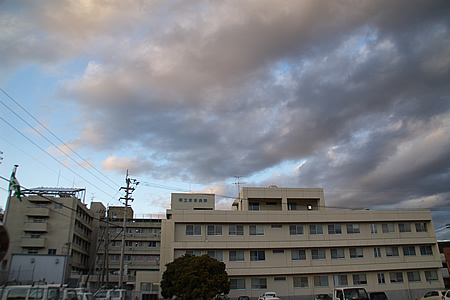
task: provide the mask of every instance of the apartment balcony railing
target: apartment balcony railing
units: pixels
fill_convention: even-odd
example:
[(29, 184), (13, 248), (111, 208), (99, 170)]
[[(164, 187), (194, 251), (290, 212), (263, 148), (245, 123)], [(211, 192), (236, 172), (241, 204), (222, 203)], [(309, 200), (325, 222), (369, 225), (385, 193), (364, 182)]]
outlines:
[(48, 217), (49, 215), (50, 210), (49, 207), (27, 207), (26, 211), (25, 212), (26, 215), (32, 217)]
[(22, 237), (21, 246), (21, 247), (32, 248), (44, 248), (45, 246), (46, 239), (44, 237), (36, 238), (26, 237)]
[(24, 224), (23, 231), (30, 232), (30, 231), (35, 232), (47, 232), (48, 228), (48, 226), (47, 222), (25, 222)]

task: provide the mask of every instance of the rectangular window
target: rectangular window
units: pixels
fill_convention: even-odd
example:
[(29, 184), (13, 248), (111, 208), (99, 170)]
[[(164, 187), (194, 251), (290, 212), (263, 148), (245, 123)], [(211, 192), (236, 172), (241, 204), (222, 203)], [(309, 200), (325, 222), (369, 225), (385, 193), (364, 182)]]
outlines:
[(412, 272), (407, 272), (407, 277), (409, 282), (420, 282), (421, 280), (420, 276), (420, 272), (416, 271), (410, 271)]
[(232, 262), (243, 262), (244, 260), (244, 251), (242, 250), (230, 250), (229, 253), (229, 261)]
[(131, 262), (132, 258), (131, 259), (131, 255), (126, 255), (125, 254), (124, 259), (126, 262)]
[(251, 250), (250, 253), (250, 261), (265, 261), (265, 251), (263, 250)]
[(403, 283), (403, 273), (401, 272), (390, 272), (390, 282), (393, 283)]
[(157, 262), (159, 260), (159, 256), (155, 255), (148, 255), (150, 256), (146, 256), (147, 262)]
[(274, 249), (273, 252), (273, 254), (284, 254), (284, 250), (282, 249)]
[(387, 246), (389, 247), (386, 247), (386, 256), (389, 257), (398, 257), (399, 255), (398, 247), (391, 246)]
[(148, 243), (148, 247), (152, 248), (156, 248), (158, 245), (159, 244), (155, 241), (149, 241)]
[(334, 275), (333, 278), (335, 287), (336, 286), (347, 286), (348, 284), (348, 282), (347, 275)]
[(427, 283), (429, 281), (438, 281), (438, 277), (437, 272), (436, 270), (431, 270), (433, 271), (425, 271), (425, 275)]
[(274, 277), (274, 281), (277, 282), (281, 282), (286, 281), (286, 277)]
[(383, 257), (381, 255), (381, 251), (380, 247), (375, 247), (373, 248), (374, 252), (374, 256), (375, 258), (379, 258)]
[(134, 256), (134, 261), (137, 262), (144, 262), (145, 260), (143, 255), (136, 255), (138, 256)]
[(275, 229), (282, 229), (283, 225), (281, 224), (275, 224), (270, 226), (272, 227), (270, 228)]
[(370, 229), (372, 234), (374, 234), (378, 233), (377, 228), (377, 224), (373, 223), (371, 224), (370, 225)]
[(219, 250), (209, 250), (208, 252), (207, 250), (207, 255), (210, 257), (215, 259), (219, 261), (223, 261), (223, 251)]
[(353, 284), (356, 285), (367, 285), (367, 281), (366, 274), (353, 274)]
[(411, 232), (411, 224), (409, 223), (400, 223), (398, 224), (399, 230), (399, 232), (403, 233), (408, 232), (408, 233)]
[(145, 242), (141, 241), (137, 242), (135, 242), (135, 247), (140, 247), (138, 248), (143, 247), (147, 247), (149, 244)]
[(243, 225), (239, 225), (232, 224), (228, 225), (229, 229), (229, 235), (232, 236), (240, 236), (244, 235), (244, 232)]
[(110, 256), (110, 261), (113, 262), (119, 262), (120, 260), (120, 255), (110, 255), (109, 258)]
[(44, 223), (45, 221), (46, 220), (42, 217), (34, 217), (33, 220), (34, 223)]
[(30, 236), (30, 238), (40, 238), (41, 236), (41, 234), (39, 233), (31, 233)]
[(325, 250), (324, 248), (318, 248), (316, 249), (311, 249), (311, 255), (313, 260), (324, 260), (326, 259), (326, 255)]
[(112, 241), (111, 244), (112, 247), (121, 247), (122, 244), (121, 241)]
[(267, 289), (267, 279), (265, 278), (251, 278), (251, 288), (254, 289)]
[(333, 235), (338, 234), (342, 234), (341, 224), (329, 224), (328, 227), (328, 234)]
[(303, 224), (294, 224), (289, 226), (290, 234), (291, 235), (303, 235), (304, 233), (304, 228)]
[(201, 250), (186, 250), (186, 252), (185, 253), (189, 255), (196, 256), (200, 256), (202, 255)]
[(186, 224), (186, 235), (189, 236), (201, 236), (201, 225), (199, 224)]
[(380, 284), (384, 284), (386, 283), (385, 278), (385, 277), (384, 273), (377, 273), (377, 277), (379, 285)]
[(323, 233), (323, 225), (321, 224), (312, 224), (310, 225), (309, 226), (310, 230), (310, 234), (313, 235), (322, 235)]
[(385, 233), (395, 233), (395, 230), (394, 223), (385, 223), (383, 224), (382, 225), (382, 232)]
[(304, 260), (306, 260), (306, 250), (304, 249), (292, 249), (291, 252), (291, 256), (293, 261)]
[(432, 256), (433, 254), (432, 247), (429, 245), (423, 245), (425, 246), (420, 246), (420, 251), (422, 256)]
[(359, 224), (348, 224), (346, 225), (347, 229), (347, 234), (359, 234), (360, 232), (360, 228)]
[(54, 205), (55, 211), (56, 209), (59, 210), (63, 208), (63, 204), (61, 203), (55, 203), (55, 207)]
[(403, 255), (406, 256), (416, 256), (415, 247), (416, 246), (403, 246)]
[(230, 278), (230, 290), (244, 290), (246, 289), (245, 284), (245, 278)]
[(133, 241), (125, 241), (125, 246), (128, 247), (133, 247)]
[(317, 275), (319, 276), (314, 276), (314, 286), (317, 287), (328, 287), (328, 276), (326, 275)]
[(363, 248), (361, 247), (356, 247), (348, 249), (350, 250), (350, 258), (362, 258), (364, 257), (363, 252)]
[(222, 225), (219, 225), (215, 224), (213, 225), (207, 225), (207, 235), (210, 236), (222, 236)]
[(294, 288), (307, 288), (309, 287), (308, 282), (308, 277), (306, 276), (300, 276), (298, 277), (293, 277), (293, 282)]
[(48, 249), (48, 254), (51, 255), (56, 255), (56, 253), (57, 249)]
[(416, 222), (415, 224), (416, 232), (425, 232), (429, 231), (427, 229), (427, 224), (422, 222)]
[(259, 202), (249, 202), (249, 211), (259, 211), (260, 209), (260, 207)]
[(293, 202), (295, 203), (288, 203), (288, 209), (289, 211), (296, 210), (297, 210), (297, 203)]
[(263, 236), (264, 234), (264, 225), (249, 225), (249, 234), (252, 236)]
[(344, 248), (332, 248), (330, 249), (331, 255), (331, 259), (345, 259)]

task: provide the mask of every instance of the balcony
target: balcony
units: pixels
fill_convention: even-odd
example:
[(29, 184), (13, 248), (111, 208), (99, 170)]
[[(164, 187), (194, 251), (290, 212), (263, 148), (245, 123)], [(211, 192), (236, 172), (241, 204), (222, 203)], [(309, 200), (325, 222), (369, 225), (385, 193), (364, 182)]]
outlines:
[(49, 211), (50, 211), (49, 207), (27, 207), (26, 212), (25, 212), (27, 216), (34, 217), (48, 217), (49, 215)]
[(24, 224), (23, 231), (30, 232), (47, 232), (48, 224), (45, 222), (25, 222)]
[(26, 237), (24, 237), (22, 238), (21, 247), (28, 248), (44, 248), (46, 239), (44, 237), (36, 238)]

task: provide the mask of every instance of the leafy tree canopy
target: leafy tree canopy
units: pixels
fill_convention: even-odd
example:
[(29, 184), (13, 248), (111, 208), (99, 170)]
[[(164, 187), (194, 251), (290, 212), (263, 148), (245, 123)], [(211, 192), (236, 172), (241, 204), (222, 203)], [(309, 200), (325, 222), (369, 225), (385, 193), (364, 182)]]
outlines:
[(228, 294), (230, 289), (230, 285), (224, 263), (217, 260), (206, 255), (198, 256), (194, 256), (187, 254), (176, 259), (172, 262), (166, 265), (166, 270), (163, 274), (160, 286), (162, 296), (167, 299), (171, 299), (175, 296), (178, 299), (198, 299), (209, 300), (221, 293)]

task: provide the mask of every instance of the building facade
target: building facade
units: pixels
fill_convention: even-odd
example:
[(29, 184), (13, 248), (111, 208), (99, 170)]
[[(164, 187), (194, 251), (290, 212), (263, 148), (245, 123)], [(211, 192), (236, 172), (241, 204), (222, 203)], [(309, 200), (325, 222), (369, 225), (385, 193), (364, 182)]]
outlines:
[[(15, 197), (9, 198), (4, 222), (10, 237), (10, 243), (7, 255), (2, 262), (3, 281), (16, 279), (15, 274), (20, 270), (15, 270), (16, 266), (11, 266), (10, 262), (13, 255), (54, 256), (66, 256), (71, 273), (78, 274), (88, 274), (90, 267), (90, 263), (95, 256), (95, 243), (96, 227), (94, 223), (94, 215), (83, 202), (85, 190), (74, 188), (37, 188), (22, 191), (24, 196), (20, 201)], [(35, 265), (32, 270), (27, 270), (29, 274), (28, 281), (32, 281), (32, 274), (36, 274)], [(22, 279), (26, 270), (21, 269)], [(68, 280), (67, 275), (63, 281)]]
[(162, 221), (161, 256), (161, 274), (166, 264), (187, 253), (195, 255), (207, 254), (225, 263), (231, 286), (230, 297), (234, 298), (240, 295), (247, 295), (254, 299), (267, 291), (275, 291), (283, 299), (311, 299), (312, 294), (331, 293), (336, 286), (362, 286), (368, 291), (385, 291), (391, 299), (420, 298), (427, 290), (444, 287), (442, 276), (440, 271), (441, 263), (430, 212), (426, 210), (407, 210), (383, 211), (361, 210), (326, 210), (323, 189), (289, 188), (278, 188), (273, 186), (268, 188), (242, 188), (230, 211), (188, 209), (180, 210), (174, 209), (174, 202), (185, 197), (172, 196), (172, 209), (167, 211), (167, 220)]

